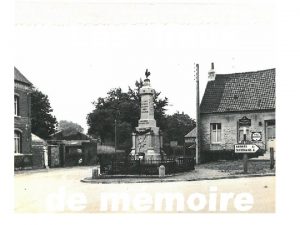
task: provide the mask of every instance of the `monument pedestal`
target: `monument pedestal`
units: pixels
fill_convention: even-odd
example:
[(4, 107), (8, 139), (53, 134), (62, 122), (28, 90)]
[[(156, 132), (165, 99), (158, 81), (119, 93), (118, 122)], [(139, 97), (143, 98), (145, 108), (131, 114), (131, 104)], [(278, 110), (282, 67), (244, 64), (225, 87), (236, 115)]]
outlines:
[(159, 127), (154, 127), (142, 128), (138, 127), (137, 126), (135, 134), (134, 132), (132, 136), (133, 145), (131, 153), (132, 156), (143, 156), (143, 159), (147, 159), (158, 160), (162, 158), (162, 155), (166, 155), (165, 154), (162, 150), (162, 136), (159, 131)]

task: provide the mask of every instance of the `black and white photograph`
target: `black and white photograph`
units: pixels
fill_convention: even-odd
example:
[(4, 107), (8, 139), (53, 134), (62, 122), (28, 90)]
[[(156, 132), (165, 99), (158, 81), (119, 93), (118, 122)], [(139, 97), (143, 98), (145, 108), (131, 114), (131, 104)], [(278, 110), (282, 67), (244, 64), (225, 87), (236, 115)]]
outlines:
[[(284, 197), (286, 192), (280, 188), (283, 156), (299, 160), (293, 152), (297, 149), (287, 147), (291, 143), (297, 146), (297, 140), (292, 137), (287, 141), (282, 138), (281, 131), (290, 136), (292, 130), (281, 128), (281, 123), (296, 126), (297, 113), (277, 101), (282, 99), (293, 107), (292, 92), (282, 90), (283, 85), (279, 78), (296, 84), (297, 64), (288, 63), (294, 74), (285, 74), (278, 68), (282, 62), (278, 56), (287, 57), (287, 51), (278, 52), (278, 23), (287, 24), (285, 20), (278, 17), (280, 7), (270, 0), (253, 1), (229, 0), (160, 1), (50, 0), (15, 0), (13, 7), (13, 61), (8, 78), (10, 86), (6, 85), (11, 97), (7, 99), (11, 126), (1, 129), (10, 134), (11, 145), (5, 145), (5, 152), (11, 159), (10, 167), (6, 169), (11, 176), (6, 182), (12, 184), (11, 212), (15, 215), (72, 215), (84, 222), (83, 216), (94, 215), (101, 221), (102, 216), (133, 215), (122, 222), (132, 223), (160, 224), (158, 216), (166, 214), (170, 217), (189, 215), (201, 224), (207, 223), (200, 220), (209, 214), (215, 216), (230, 216), (235, 224), (251, 224), (249, 219), (238, 220), (237, 214), (274, 216), (283, 205), (278, 202), (278, 197)], [(278, 110), (290, 109), (291, 115), (278, 116)], [(44, 221), (50, 224), (59, 224), (44, 217)], [(160, 222), (168, 223), (168, 219)]]
[(191, 2), (186, 4), (178, 3), (108, 3), (100, 1), (29, 1), (17, 0), (16, 5), (15, 36), (14, 97), (14, 173), (15, 212), (100, 213), (128, 212), (169, 213), (187, 212), (192, 213), (275, 213), (276, 138), (276, 67), (274, 53), (274, 8), (265, 2)]

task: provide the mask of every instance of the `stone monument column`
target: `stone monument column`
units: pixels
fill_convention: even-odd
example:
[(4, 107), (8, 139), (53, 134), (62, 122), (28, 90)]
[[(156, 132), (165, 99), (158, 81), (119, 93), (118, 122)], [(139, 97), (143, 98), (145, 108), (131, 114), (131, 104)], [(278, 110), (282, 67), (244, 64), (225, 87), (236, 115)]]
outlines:
[(143, 86), (140, 90), (139, 93), (141, 97), (141, 106), (140, 119), (138, 123), (138, 127), (136, 127), (134, 137), (132, 138), (135, 142), (132, 146), (131, 156), (143, 156), (143, 159), (161, 159), (162, 154), (165, 155), (161, 148), (162, 144), (162, 139), (160, 135), (159, 129), (156, 125), (156, 121), (154, 117), (154, 105), (153, 98), (155, 91), (151, 86), (149, 77), (151, 73), (146, 69), (146, 78), (144, 81)]

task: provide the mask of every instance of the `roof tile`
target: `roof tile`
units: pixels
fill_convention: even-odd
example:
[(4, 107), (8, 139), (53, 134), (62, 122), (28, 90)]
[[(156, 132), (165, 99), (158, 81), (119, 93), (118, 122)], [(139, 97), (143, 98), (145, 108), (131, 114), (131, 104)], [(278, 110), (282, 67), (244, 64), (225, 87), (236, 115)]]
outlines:
[(217, 74), (215, 80), (208, 82), (204, 95), (201, 102), (200, 111), (202, 113), (215, 113), (222, 112), (245, 111), (258, 110), (275, 109), (275, 68), (266, 70), (251, 72), (228, 74)]
[(14, 80), (17, 81), (24, 83), (28, 85), (32, 85), (32, 83), (18, 70), (15, 66), (14, 69)]

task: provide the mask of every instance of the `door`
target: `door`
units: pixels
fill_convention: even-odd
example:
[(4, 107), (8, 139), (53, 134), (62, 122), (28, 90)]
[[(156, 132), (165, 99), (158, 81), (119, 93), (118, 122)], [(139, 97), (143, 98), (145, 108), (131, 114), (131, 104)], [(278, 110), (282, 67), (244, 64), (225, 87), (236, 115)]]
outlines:
[(276, 135), (275, 128), (276, 130), (275, 125), (275, 120), (270, 120), (266, 121), (266, 149), (268, 153), (270, 149), (270, 147), (273, 147), (275, 152), (275, 141)]

